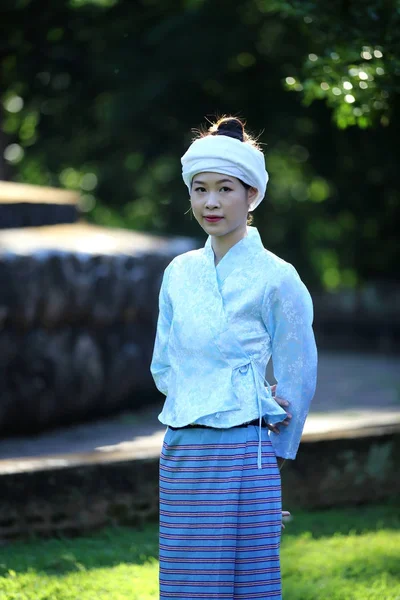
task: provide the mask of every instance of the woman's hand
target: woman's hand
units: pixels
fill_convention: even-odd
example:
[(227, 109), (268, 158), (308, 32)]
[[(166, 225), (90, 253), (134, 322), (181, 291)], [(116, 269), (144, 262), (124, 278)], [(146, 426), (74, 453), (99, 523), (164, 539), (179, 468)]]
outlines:
[(291, 513), (288, 511), (282, 511), (282, 521), (281, 525), (282, 529), (285, 529), (285, 526), (283, 520), (285, 518), (289, 519), (291, 517)]
[(277, 385), (276, 384), (271, 386), (271, 391), (273, 396), (275, 400), (285, 411), (287, 416), (282, 422), (277, 423), (273, 425), (267, 423), (267, 428), (276, 434), (280, 433), (278, 426), (288, 426), (292, 417), (291, 413), (287, 409), (289, 402), (283, 399), (276, 396), (275, 394)]

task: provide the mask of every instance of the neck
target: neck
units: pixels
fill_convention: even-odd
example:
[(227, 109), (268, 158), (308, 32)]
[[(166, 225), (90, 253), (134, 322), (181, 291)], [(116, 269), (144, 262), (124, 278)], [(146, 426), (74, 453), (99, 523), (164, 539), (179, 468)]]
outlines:
[(239, 228), (223, 236), (211, 236), (211, 243), (214, 253), (214, 259), (215, 265), (218, 263), (229, 250), (229, 249), (242, 239), (247, 236), (247, 223), (243, 228)]

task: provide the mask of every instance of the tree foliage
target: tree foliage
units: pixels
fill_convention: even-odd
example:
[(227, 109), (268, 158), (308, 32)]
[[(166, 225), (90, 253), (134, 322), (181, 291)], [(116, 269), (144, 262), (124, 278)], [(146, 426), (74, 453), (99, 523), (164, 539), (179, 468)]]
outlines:
[(65, 0), (50, 4), (42, 0), (5, 0), (0, 9), (0, 68), (1, 88), (0, 145), (0, 176), (20, 181), (67, 187), (81, 191), (81, 207), (92, 221), (161, 233), (199, 235), (199, 227), (190, 216), (187, 193), (180, 177), (180, 158), (191, 139), (191, 130), (218, 113), (241, 114), (264, 145), (270, 177), (266, 198), (255, 213), (255, 222), (268, 248), (296, 264), (309, 283), (319, 283), (325, 287), (353, 286), (369, 278), (393, 278), (397, 268), (397, 238), (399, 195), (395, 162), (399, 64), (398, 39), (399, 3), (392, 0), (320, 3), (316, 1), (221, 0)]
[(302, 93), (304, 103), (308, 105), (315, 100), (323, 99), (332, 110), (335, 122), (342, 129), (354, 124), (364, 128), (380, 123), (385, 126), (391, 122), (394, 95), (399, 94), (400, 56), (400, 2), (396, 0), (334, 0), (328, 4), (316, 1), (291, 0), (293, 2), (260, 0), (256, 3), (265, 14), (278, 15), (299, 25), (309, 50), (286, 78), (287, 89)]

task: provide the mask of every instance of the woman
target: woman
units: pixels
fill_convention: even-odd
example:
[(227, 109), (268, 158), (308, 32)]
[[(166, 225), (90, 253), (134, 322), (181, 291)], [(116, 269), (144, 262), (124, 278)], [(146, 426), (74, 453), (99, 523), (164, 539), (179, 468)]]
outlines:
[[(279, 464), (283, 459), (295, 459), (308, 409), (315, 390), (317, 355), (312, 327), (313, 311), (311, 298), (293, 266), (264, 248), (257, 229), (247, 223), (248, 215), (263, 200), (268, 179), (263, 153), (245, 131), (240, 120), (229, 117), (220, 120), (193, 142), (182, 158), (182, 174), (189, 191), (193, 215), (208, 235), (205, 247), (176, 256), (165, 270), (159, 297), (159, 315), (151, 369), (156, 386), (167, 397), (158, 420), (167, 426), (160, 463), (160, 600), (211, 598), (235, 600), (282, 598), (279, 554), (281, 526), (281, 486)], [(277, 384), (275, 399), (264, 374), (271, 355)], [(284, 410), (285, 403), (277, 398), (284, 398), (289, 404), (290, 414)]]

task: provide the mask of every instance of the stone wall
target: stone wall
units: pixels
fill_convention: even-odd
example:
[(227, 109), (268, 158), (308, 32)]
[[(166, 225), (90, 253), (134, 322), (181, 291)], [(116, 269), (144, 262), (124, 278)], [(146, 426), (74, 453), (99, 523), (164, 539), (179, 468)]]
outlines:
[(47, 427), (113, 413), (124, 408), (135, 408), (158, 397), (149, 369), (153, 347), (158, 308), (158, 296), (163, 270), (174, 256), (193, 247), (193, 241), (183, 238), (165, 238), (79, 224), (0, 232), (0, 434), (40, 431)]
[(0, 229), (32, 227), (51, 225), (62, 223), (73, 223), (79, 220), (79, 195), (75, 191), (6, 181), (0, 181)]
[(309, 508), (323, 508), (383, 502), (389, 500), (400, 502), (400, 478), (396, 476), (400, 459), (400, 433), (398, 427), (388, 427), (393, 433), (311, 441), (301, 444), (300, 450), (295, 461), (286, 461), (282, 469), (283, 491), (283, 502), (290, 506)]
[[(158, 486), (159, 460), (157, 455), (146, 459), (134, 458), (123, 460), (65, 466), (60, 458), (59, 467), (45, 468), (23, 472), (18, 471), (12, 472), (12, 463), (0, 476), (0, 540), (37, 535), (71, 534), (82, 533), (107, 525), (130, 525), (139, 526), (146, 522), (158, 520)], [(287, 461), (282, 469), (283, 507), (295, 514), (298, 509), (312, 509), (355, 505), (400, 500), (400, 478), (396, 476), (400, 459), (400, 432), (335, 440), (304, 441), (301, 446), (296, 461)]]
[(376, 353), (400, 353), (400, 283), (395, 281), (370, 281), (356, 289), (341, 290), (334, 292), (311, 291), (314, 303), (315, 325), (318, 344), (324, 348), (339, 350), (343, 349), (363, 352), (368, 351)]
[(25, 538), (34, 535), (50, 536), (57, 534), (80, 534), (107, 525), (127, 525), (138, 526), (158, 518), (158, 459), (152, 459), (102, 464), (93, 464), (69, 468), (62, 468), (0, 475), (0, 539)]

